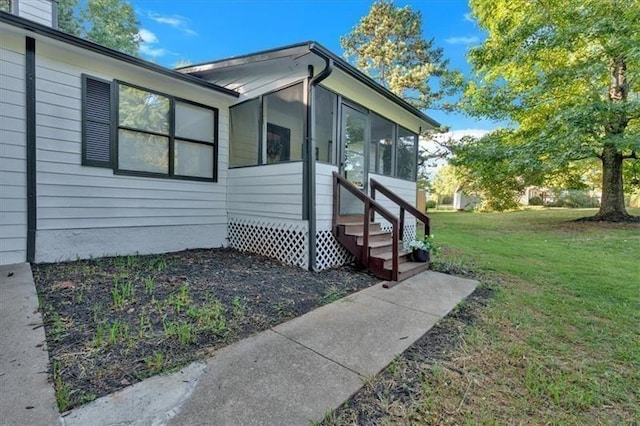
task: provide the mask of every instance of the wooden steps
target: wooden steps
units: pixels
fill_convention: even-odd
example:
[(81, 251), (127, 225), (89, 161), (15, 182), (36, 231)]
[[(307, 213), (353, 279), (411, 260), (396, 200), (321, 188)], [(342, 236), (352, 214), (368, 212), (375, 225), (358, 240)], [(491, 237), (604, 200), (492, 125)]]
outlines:
[[(368, 254), (365, 266), (377, 277), (388, 281), (393, 281), (393, 244), (391, 232), (382, 230), (379, 223), (369, 222), (369, 232), (368, 247), (364, 249), (364, 216), (342, 216), (337, 219), (336, 229), (334, 233), (339, 241), (363, 264), (365, 249)], [(429, 262), (412, 262), (411, 252), (403, 249), (402, 241), (400, 241), (398, 252), (398, 282), (429, 269)]]

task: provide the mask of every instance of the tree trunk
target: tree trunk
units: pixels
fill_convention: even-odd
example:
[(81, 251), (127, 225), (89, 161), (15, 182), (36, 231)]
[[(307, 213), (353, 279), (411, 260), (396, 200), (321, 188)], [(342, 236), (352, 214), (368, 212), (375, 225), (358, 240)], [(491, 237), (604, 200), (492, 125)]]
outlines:
[[(599, 213), (592, 219), (606, 221), (627, 221), (632, 218), (626, 210), (624, 202), (623, 177), (622, 169), (624, 156), (612, 142), (605, 142), (601, 156), (603, 176), (602, 185), (602, 196)], [(624, 57), (620, 56), (610, 58), (610, 72), (609, 101), (613, 103), (625, 102), (628, 96), (629, 86), (626, 76), (626, 61)], [(622, 135), (627, 127), (629, 120), (625, 114), (614, 114), (610, 118), (608, 125), (606, 126), (607, 136)]]
[(596, 217), (598, 220), (609, 221), (624, 221), (630, 218), (625, 208), (622, 171), (623, 157), (613, 144), (606, 143), (604, 147), (601, 158), (602, 162), (603, 177), (602, 184), (602, 196), (600, 209)]

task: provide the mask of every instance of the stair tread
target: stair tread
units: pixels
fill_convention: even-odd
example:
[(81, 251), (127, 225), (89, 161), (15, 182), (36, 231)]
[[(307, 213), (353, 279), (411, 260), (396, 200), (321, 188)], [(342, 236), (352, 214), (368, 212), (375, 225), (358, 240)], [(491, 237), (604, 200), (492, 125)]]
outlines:
[[(340, 222), (336, 224), (339, 226), (353, 226), (364, 225), (363, 221), (359, 221), (357, 222)], [(379, 225), (379, 222), (369, 222), (370, 226), (373, 225)]]
[(422, 267), (428, 266), (429, 262), (406, 262), (398, 265), (398, 270), (400, 274)]
[[(381, 231), (371, 231), (369, 232), (369, 236), (374, 236), (387, 234), (391, 236), (391, 232), (387, 231), (379, 230)], [(364, 237), (364, 232), (346, 232), (345, 235), (360, 237)]]
[[(369, 256), (372, 258), (376, 258), (384, 260), (391, 260), (393, 257), (393, 251), (390, 251), (381, 253)], [(399, 249), (398, 253), (399, 257), (410, 254), (411, 252), (412, 251), (407, 251), (403, 249)]]

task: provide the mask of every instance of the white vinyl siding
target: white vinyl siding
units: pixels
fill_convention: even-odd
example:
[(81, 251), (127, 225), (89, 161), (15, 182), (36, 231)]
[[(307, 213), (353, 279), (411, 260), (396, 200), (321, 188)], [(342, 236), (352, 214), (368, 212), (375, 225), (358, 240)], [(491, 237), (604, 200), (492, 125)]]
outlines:
[(11, 0), (18, 3), (17, 4), (18, 15), (26, 19), (51, 27), (53, 26), (53, 0)]
[[(416, 183), (402, 179), (394, 178), (382, 175), (369, 174), (369, 178), (377, 181), (393, 192), (414, 207), (416, 206), (417, 188)], [(394, 203), (389, 200), (383, 195), (377, 191), (376, 196), (376, 200), (384, 207), (399, 218), (399, 207)], [(411, 215), (405, 212), (405, 226), (411, 226), (415, 224), (415, 218)], [(387, 222), (381, 218), (375, 219), (383, 222)]]
[(228, 198), (229, 214), (233, 216), (252, 216), (266, 219), (270, 218), (298, 220), (302, 219), (302, 178), (303, 162), (293, 162), (253, 167), (230, 169), (228, 183)]
[(0, 264), (8, 264), (24, 262), (26, 257), (27, 213), (26, 190), (26, 153), (25, 86), (24, 77), (25, 73), (24, 38), (3, 32), (0, 42)]
[(338, 167), (333, 165), (318, 163), (317, 161), (316, 166), (316, 222), (319, 230), (331, 229), (332, 216), (333, 212), (333, 171), (338, 171)]
[[(118, 254), (149, 253), (204, 247), (218, 247), (225, 244), (227, 221), (226, 187), (228, 151), (228, 107), (233, 98), (122, 63), (112, 59), (72, 49), (67, 46), (63, 49), (40, 40), (37, 44), (37, 105), (37, 215), (36, 262)], [(81, 165), (81, 77), (83, 73), (109, 81), (116, 79), (186, 99), (219, 109), (219, 132), (218, 183), (118, 175), (109, 169)]]

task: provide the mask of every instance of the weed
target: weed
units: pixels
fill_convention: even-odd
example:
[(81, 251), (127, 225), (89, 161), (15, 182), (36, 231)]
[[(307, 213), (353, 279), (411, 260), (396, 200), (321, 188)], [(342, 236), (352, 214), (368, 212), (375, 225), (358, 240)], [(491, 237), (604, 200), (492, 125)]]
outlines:
[(101, 323), (97, 325), (96, 330), (96, 334), (94, 338), (92, 343), (95, 347), (99, 348), (103, 346), (105, 342), (104, 340), (107, 333), (106, 332), (106, 326), (102, 323)]
[(198, 331), (205, 332), (217, 335), (223, 335), (227, 331), (227, 327), (224, 308), (218, 299), (213, 298), (208, 300), (200, 306), (191, 306), (187, 311), (187, 315), (195, 322)]
[(338, 300), (342, 298), (347, 294), (345, 290), (340, 288), (335, 285), (331, 285), (327, 290), (327, 291), (321, 300), (323, 304), (328, 304)]
[(114, 279), (114, 284), (111, 291), (112, 298), (113, 304), (116, 309), (122, 309), (126, 304), (135, 302), (134, 297), (134, 287), (131, 281), (120, 282), (120, 279), (117, 275)]
[(291, 299), (286, 299), (273, 305), (273, 309), (278, 313), (278, 315), (286, 317), (295, 315), (293, 308), (295, 305), (295, 301)]
[(153, 291), (155, 284), (155, 277), (149, 276), (151, 277), (146, 277), (144, 280), (145, 291), (147, 294), (151, 294)]
[(163, 325), (164, 331), (167, 337), (176, 339), (182, 345), (186, 345), (196, 342), (197, 336), (194, 332), (193, 325), (189, 323), (185, 322), (170, 321), (164, 320)]
[(168, 264), (166, 260), (162, 257), (158, 256), (159, 257), (150, 258), (148, 263), (150, 268), (154, 269), (158, 272), (162, 272), (166, 270), (168, 268)]
[(67, 334), (68, 328), (72, 325), (67, 323), (71, 320), (65, 319), (56, 312), (53, 312), (52, 311), (50, 321), (49, 335), (53, 341), (59, 341), (63, 339)]
[(167, 301), (173, 308), (177, 313), (181, 313), (186, 307), (192, 304), (192, 300), (189, 294), (189, 290), (188, 283), (184, 282), (181, 286), (177, 295), (174, 294), (170, 295)]
[(152, 357), (145, 357), (145, 363), (151, 375), (156, 374), (162, 370), (165, 364), (165, 355), (161, 352), (154, 352)]
[(55, 396), (58, 407), (61, 413), (67, 410), (71, 405), (71, 401), (70, 396), (71, 390), (69, 386), (63, 382), (61, 371), (61, 367), (59, 361), (54, 360), (52, 364), (52, 373), (55, 391)]
[(237, 296), (233, 298), (232, 303), (232, 314), (235, 321), (240, 321), (244, 316), (246, 312), (247, 307), (245, 302), (238, 296)]

